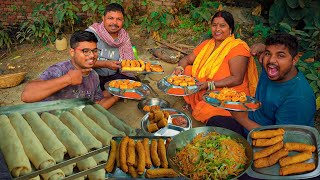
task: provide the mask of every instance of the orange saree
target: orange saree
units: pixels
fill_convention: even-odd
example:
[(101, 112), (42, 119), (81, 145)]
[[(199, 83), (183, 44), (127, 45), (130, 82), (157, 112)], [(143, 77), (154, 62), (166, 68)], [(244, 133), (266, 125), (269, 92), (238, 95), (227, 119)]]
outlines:
[[(199, 92), (188, 96), (183, 96), (187, 104), (191, 105), (192, 111), (192, 116), (197, 120), (203, 122), (201, 123), (206, 123), (208, 119), (214, 116), (231, 116), (230, 112), (226, 110), (219, 108), (214, 107), (205, 102), (202, 97), (206, 90), (203, 90)], [(245, 43), (241, 43), (234, 47), (233, 47), (225, 57), (216, 73), (213, 76), (213, 78), (209, 78), (206, 76), (202, 78), (199, 78), (199, 70), (195, 72), (191, 65), (190, 65), (185, 68), (184, 74), (190, 76), (197, 77), (200, 82), (211, 81), (218, 81), (227, 77), (231, 75), (229, 67), (229, 60), (236, 56), (242, 56), (249, 57), (251, 56), (248, 47)], [(242, 84), (234, 87), (233, 88), (239, 92), (244, 92), (248, 95), (250, 95), (249, 90), (248, 73), (246, 73)], [(197, 56), (205, 46), (210, 40), (206, 40), (197, 47), (193, 52)], [(257, 77), (257, 71), (255, 70), (252, 76)], [(223, 88), (216, 88), (217, 92)], [(254, 62), (253, 58), (248, 58), (251, 60)]]

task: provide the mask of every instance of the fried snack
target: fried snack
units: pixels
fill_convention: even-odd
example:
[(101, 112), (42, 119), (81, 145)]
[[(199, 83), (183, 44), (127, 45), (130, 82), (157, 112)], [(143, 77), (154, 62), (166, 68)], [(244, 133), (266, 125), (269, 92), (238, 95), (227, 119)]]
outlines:
[(122, 171), (127, 173), (128, 172), (128, 168), (126, 160), (127, 156), (127, 149), (128, 143), (130, 138), (127, 136), (125, 136), (120, 143), (120, 146), (119, 151), (120, 149), (119, 156), (120, 164), (120, 168)]
[(133, 166), (130, 165), (128, 168), (128, 172), (132, 178), (137, 178), (138, 176), (138, 174), (136, 170)]
[(145, 68), (147, 72), (151, 72), (151, 63), (149, 62), (147, 62), (145, 66)]
[(150, 112), (148, 118), (149, 120), (153, 120), (154, 118), (154, 112)]
[(312, 152), (308, 151), (305, 151), (303, 152), (293, 156), (289, 156), (281, 159), (280, 158), (279, 163), (281, 167), (293, 164), (302, 162), (307, 160), (311, 158), (312, 156)]
[(126, 161), (129, 167), (131, 165), (132, 167), (135, 163), (135, 157), (136, 159), (135, 154), (136, 156), (135, 151), (135, 144), (134, 140), (130, 138), (128, 143), (127, 154), (127, 161)]
[(275, 144), (283, 140), (283, 135), (279, 135), (281, 136), (277, 136), (269, 139), (254, 139), (252, 142), (253, 146), (261, 147), (270, 146)]
[(154, 111), (154, 119), (152, 119), (156, 122), (157, 122), (163, 119), (164, 117), (164, 115), (162, 111), (160, 110), (156, 110), (158, 111)]
[(148, 138), (144, 138), (142, 142), (144, 147), (145, 153), (145, 158), (146, 166), (144, 166), (148, 169), (151, 168), (152, 164), (150, 156), (150, 155), (149, 139)]
[(152, 161), (154, 166), (157, 167), (159, 167), (161, 163), (158, 155), (157, 148), (157, 142), (154, 138), (151, 142), (151, 146), (150, 150), (151, 152), (150, 151), (151, 159)]
[(143, 111), (150, 112), (151, 108), (152, 107), (147, 105), (143, 107)]
[(164, 177), (170, 178), (177, 177), (178, 175), (173, 169), (169, 168), (160, 168), (156, 169), (148, 169), (145, 174), (145, 177), (148, 178), (166, 178)]
[(147, 124), (147, 128), (148, 132), (152, 133), (158, 131), (159, 129), (156, 123), (152, 123), (148, 125)]
[(163, 119), (157, 122), (157, 124), (158, 128), (162, 128), (168, 125), (168, 120), (165, 118), (163, 118)]
[(283, 148), (281, 149), (273, 154), (272, 154), (268, 157), (258, 159), (254, 161), (254, 166), (257, 168), (261, 168), (271, 166), (277, 163), (279, 160), (280, 159), (288, 155), (289, 151), (287, 149)]
[(284, 129), (280, 128), (275, 130), (270, 130), (256, 131), (251, 133), (251, 138), (255, 139), (262, 138), (270, 138), (281, 135), (284, 135), (285, 132)]
[(117, 147), (116, 154), (116, 167), (120, 168), (120, 161), (119, 157), (120, 151), (120, 143)]
[(283, 143), (282, 141), (278, 143), (264, 149), (260, 151), (254, 153), (254, 160), (261, 158), (267, 157), (268, 156), (274, 153), (279, 150), (283, 147)]
[(113, 140), (110, 141), (111, 147), (111, 148), (110, 152), (109, 157), (105, 166), (105, 170), (108, 172), (112, 172), (113, 169), (115, 164), (116, 156), (117, 146), (117, 142)]
[(160, 160), (162, 169), (163, 168), (168, 168), (168, 163), (166, 154), (166, 150), (165, 146), (164, 141), (163, 139), (158, 139), (158, 153)]
[(167, 137), (165, 146), (166, 150), (167, 150), (170, 143), (172, 139), (170, 138), (168, 138)]
[(291, 143), (286, 143), (285, 142), (284, 147), (290, 151), (298, 151), (302, 152), (303, 151), (307, 151), (314, 152), (316, 149), (317, 148), (313, 145), (312, 145), (301, 143), (289, 142)]
[(163, 72), (163, 70), (162, 66), (158, 64), (153, 64), (155, 65), (151, 65), (150, 68), (152, 72)]
[(290, 174), (301, 173), (302, 173), (314, 170), (315, 168), (315, 163), (300, 163), (296, 164), (293, 164), (288, 166), (282, 167), (280, 169), (279, 173), (281, 176), (285, 176)]
[(135, 147), (138, 154), (138, 158), (137, 173), (140, 175), (142, 175), (144, 172), (146, 164), (145, 157), (145, 152), (144, 147), (140, 140), (138, 141), (137, 142)]

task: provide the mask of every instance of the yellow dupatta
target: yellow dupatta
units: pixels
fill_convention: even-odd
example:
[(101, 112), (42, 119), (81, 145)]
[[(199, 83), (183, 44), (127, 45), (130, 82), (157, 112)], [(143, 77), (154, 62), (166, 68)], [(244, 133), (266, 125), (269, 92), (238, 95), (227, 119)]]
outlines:
[[(217, 49), (213, 51), (214, 47), (215, 47), (215, 43), (214, 39), (209, 40), (209, 41), (202, 49), (196, 58), (193, 64), (192, 69), (192, 76), (200, 79), (206, 77), (212, 79), (216, 73), (219, 69), (225, 57), (227, 56), (231, 49), (239, 45), (239, 44), (243, 44), (245, 48), (249, 51), (250, 50), (247, 44), (243, 41), (239, 39), (235, 39), (233, 35), (224, 40)], [(257, 85), (258, 79), (258, 75), (255, 62), (252, 56), (250, 56), (248, 65), (248, 69), (247, 71), (248, 75), (249, 91), (251, 96), (254, 96)]]

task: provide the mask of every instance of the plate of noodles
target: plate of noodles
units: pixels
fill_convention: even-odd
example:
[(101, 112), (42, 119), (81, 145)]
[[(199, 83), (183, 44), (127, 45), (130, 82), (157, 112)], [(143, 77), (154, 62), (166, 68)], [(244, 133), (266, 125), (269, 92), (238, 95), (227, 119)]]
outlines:
[(207, 179), (236, 179), (246, 172), (251, 165), (253, 160), (253, 153), (252, 148), (245, 138), (233, 131), (224, 128), (216, 127), (196, 127), (198, 128), (193, 128), (174, 136), (168, 147), (167, 154), (169, 165), (171, 167), (182, 176), (192, 179), (198, 180)]
[(235, 90), (231, 88), (224, 88), (220, 91), (210, 91), (206, 92), (203, 96), (203, 99), (209, 104), (216, 107), (234, 111), (254, 111), (260, 108), (261, 106), (261, 102), (254, 98), (255, 97), (248, 96), (243, 92), (238, 92)]

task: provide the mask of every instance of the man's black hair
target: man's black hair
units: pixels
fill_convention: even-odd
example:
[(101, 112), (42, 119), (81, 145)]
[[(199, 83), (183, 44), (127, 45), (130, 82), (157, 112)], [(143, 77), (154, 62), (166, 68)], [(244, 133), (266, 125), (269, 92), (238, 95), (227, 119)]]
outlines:
[(211, 20), (211, 25), (212, 23), (214, 18), (219, 17), (225, 18), (224, 19), (227, 23), (231, 29), (231, 33), (235, 32), (234, 31), (234, 19), (231, 13), (230, 13), (226, 11), (219, 11), (216, 13), (215, 14)]
[(91, 42), (95, 42), (97, 43), (98, 41), (95, 35), (94, 34), (94, 33), (87, 31), (77, 31), (73, 33), (70, 39), (70, 47), (73, 48), (77, 47), (80, 41), (81, 42), (85, 42), (83, 41)]
[(289, 49), (289, 52), (292, 57), (295, 57), (298, 53), (298, 46), (299, 48), (298, 40), (296, 37), (287, 33), (274, 33), (276, 34), (269, 35), (266, 40), (265, 43), (266, 46), (275, 45), (283, 45)]
[(113, 11), (118, 11), (122, 13), (124, 17), (125, 15), (124, 9), (120, 4), (116, 3), (111, 3), (107, 5), (105, 9), (104, 15), (106, 15), (108, 12)]

